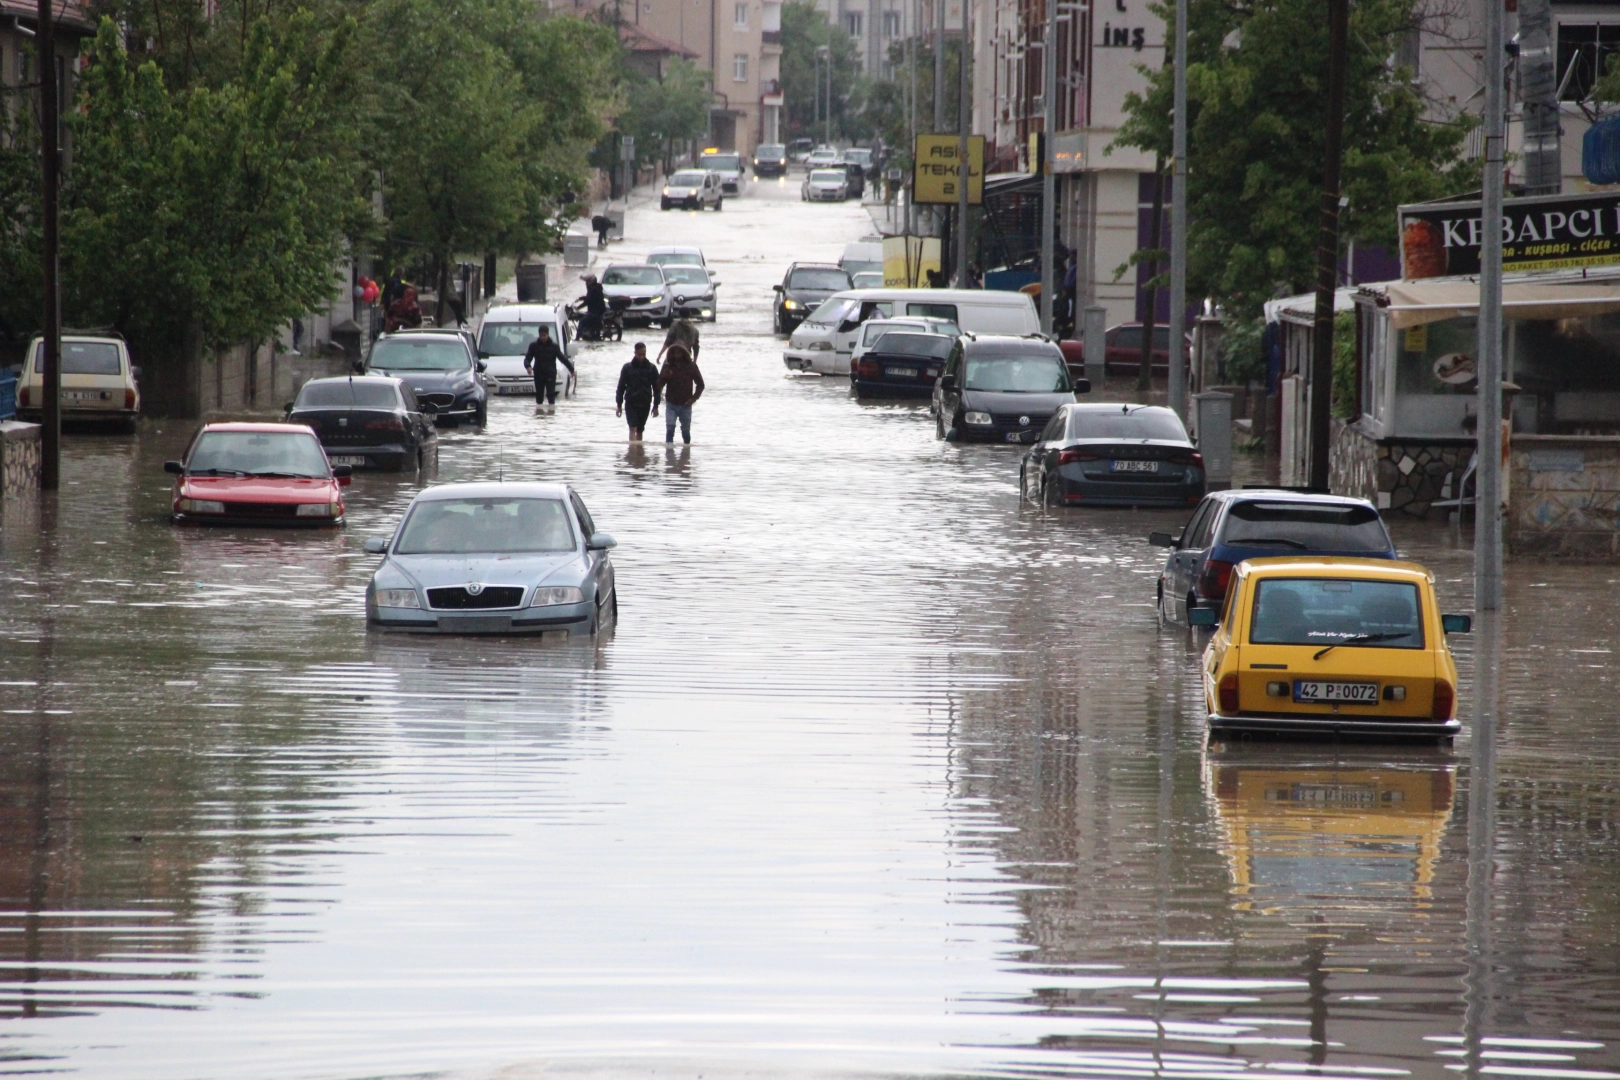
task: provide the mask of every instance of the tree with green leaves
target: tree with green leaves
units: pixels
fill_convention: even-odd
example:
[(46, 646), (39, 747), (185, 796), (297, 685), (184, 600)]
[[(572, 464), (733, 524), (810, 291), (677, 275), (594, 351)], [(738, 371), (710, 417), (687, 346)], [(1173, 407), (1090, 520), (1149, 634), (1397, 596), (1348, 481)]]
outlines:
[(638, 162), (667, 160), (673, 146), (702, 137), (708, 129), (710, 104), (713, 99), (710, 73), (683, 57), (670, 62), (660, 81), (633, 69), (625, 69), (624, 78), (626, 104), (618, 119), (618, 131), (634, 138)]
[[(809, 0), (790, 0), (782, 5), (780, 70), (785, 104), (784, 133), (789, 137), (810, 137), (820, 141), (826, 132), (827, 64), (818, 58), (818, 48), (828, 47), (832, 66), (831, 91), (832, 132), (834, 138), (862, 138), (870, 134), (861, 113), (867, 83), (855, 40), (840, 27), (834, 26)], [(822, 119), (818, 121), (818, 100)]]
[[(1268, 298), (1307, 291), (1313, 282), (1323, 174), (1328, 28), (1318, 0), (1247, 0), (1235, 4), (1193, 0), (1189, 28), (1189, 296), (1213, 296), (1233, 316), (1253, 319)], [(1459, 160), (1470, 120), (1438, 122), (1425, 115), (1425, 104), (1408, 71), (1390, 62), (1400, 38), (1418, 26), (1419, 13), (1413, 0), (1358, 0), (1351, 9), (1346, 84), (1341, 235), (1371, 244), (1395, 245), (1396, 205), (1466, 190), (1477, 183), (1477, 166)], [(1128, 117), (1117, 142), (1170, 156), (1173, 67), (1142, 67), (1149, 89), (1126, 96)], [(1173, 33), (1174, 7), (1160, 4), (1155, 9)]]

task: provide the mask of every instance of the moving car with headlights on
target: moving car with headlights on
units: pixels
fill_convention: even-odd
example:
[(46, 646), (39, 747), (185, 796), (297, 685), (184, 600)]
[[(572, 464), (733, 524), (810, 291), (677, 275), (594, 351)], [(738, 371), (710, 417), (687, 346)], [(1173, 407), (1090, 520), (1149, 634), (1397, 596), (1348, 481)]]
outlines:
[(1171, 549), (1158, 581), (1158, 603), (1161, 616), (1172, 621), (1185, 621), (1189, 610), (1198, 606), (1221, 607), (1233, 568), (1246, 559), (1291, 555), (1337, 556), (1397, 559), (1395, 547), (1376, 508), (1365, 499), (1279, 490), (1239, 489), (1210, 493), (1196, 509), (1179, 536), (1157, 531), (1149, 535), (1150, 544)]
[(392, 537), (367, 539), (365, 550), (385, 556), (366, 589), (367, 622), (375, 628), (431, 633), (542, 633), (592, 635), (617, 615), (614, 569), (608, 553), (616, 541), (598, 530), (579, 495), (565, 483), (485, 483), (440, 484), (417, 493)]
[(712, 277), (711, 272), (702, 266), (682, 264), (666, 264), (663, 268), (673, 294), (673, 309), (676, 317), (715, 321), (717, 317), (717, 288), (721, 283)]
[(437, 433), (432, 419), (434, 406), (419, 404), (411, 388), (399, 378), (373, 376), (318, 378), (305, 383), (287, 410), (288, 422), (306, 425), (316, 433), (332, 465), (397, 471), (429, 466), (437, 461)]
[(717, 211), (721, 209), (723, 200), (722, 182), (718, 173), (700, 169), (683, 169), (669, 176), (661, 192), (660, 206), (665, 212), (676, 207), (693, 210), (701, 210), (709, 206)]
[(1076, 395), (1091, 390), (1087, 380), (1072, 380), (1057, 344), (1043, 338), (964, 334), (958, 338), (933, 389), (932, 404), (938, 438), (950, 441), (1034, 442), (1061, 407), (1073, 404)]
[(579, 346), (566, 313), (566, 305), (558, 303), (513, 303), (491, 307), (482, 321), (477, 338), (477, 357), (485, 364), (484, 375), (486, 384), (492, 384), (497, 395), (531, 394), (535, 391), (533, 373), (522, 366), (528, 347), (537, 338), (541, 327), (545, 327), (551, 340), (558, 343), (570, 358), (578, 354)]
[[(76, 334), (69, 332), (62, 335), (59, 398), (61, 416), (64, 421), (109, 421), (133, 432), (139, 416), (141, 401), (136, 381), (140, 370), (131, 364), (127, 345), (121, 336), (106, 333)], [(39, 422), (44, 406), (44, 339), (36, 336), (31, 342), (25, 355), (31, 358), (18, 377), (16, 404), (18, 419)]]
[(1471, 630), (1470, 616), (1442, 614), (1435, 598), (1433, 574), (1417, 564), (1382, 560), (1283, 557), (1249, 560), (1237, 565), (1223, 609), (1195, 608), (1189, 615), (1194, 626), (1216, 626), (1203, 658), (1203, 680), (1210, 731), (1380, 737), (1451, 737), (1461, 729), (1456, 716), (1457, 670), (1445, 634)]
[(699, 164), (700, 168), (714, 173), (720, 182), (723, 195), (733, 196), (740, 195), (744, 176), (741, 154), (711, 148), (704, 151), (700, 156)]
[(342, 524), (345, 510), (342, 488), (350, 484), (350, 466), (331, 464), (312, 428), (301, 424), (255, 423), (210, 423), (197, 432), (183, 460), (165, 462), (165, 471), (176, 476), (173, 489), (171, 521), (182, 523), (264, 526), (279, 525), (329, 526)]
[(437, 331), (415, 331), (383, 336), (374, 342), (364, 367), (367, 374), (399, 377), (407, 383), (420, 403), (433, 405), (435, 421), (471, 422), (482, 428), (487, 422), (487, 392), (479, 376), (487, 369), (464, 334), (450, 330)]
[(801, 186), (801, 201), (844, 202), (849, 196), (848, 177), (841, 168), (812, 168)]
[(1160, 406), (1109, 403), (1067, 405), (1053, 416), (1022, 463), (1020, 477), (1024, 495), (1053, 506), (1185, 506), (1196, 504), (1205, 494), (1204, 462), (1174, 411)]
[(611, 264), (603, 271), (600, 279), (607, 301), (612, 305), (617, 297), (628, 303), (621, 314), (626, 325), (667, 324), (672, 318), (673, 294), (661, 267), (648, 263), (644, 264)]
[(781, 284), (775, 285), (774, 328), (778, 334), (790, 334), (833, 294), (850, 288), (850, 278), (847, 272), (832, 264), (795, 262), (790, 266)]
[(756, 148), (753, 160), (753, 172), (757, 178), (777, 178), (787, 175), (788, 159), (787, 147), (782, 144), (760, 144)]

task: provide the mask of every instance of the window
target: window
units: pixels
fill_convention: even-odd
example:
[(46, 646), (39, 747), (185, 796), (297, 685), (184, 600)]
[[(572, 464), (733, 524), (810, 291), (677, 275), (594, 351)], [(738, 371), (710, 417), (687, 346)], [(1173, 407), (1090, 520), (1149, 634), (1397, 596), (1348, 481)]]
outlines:
[(846, 31), (853, 37), (859, 38), (862, 34), (863, 22), (862, 12), (846, 12), (844, 18)]
[(1385, 554), (1390, 551), (1391, 543), (1377, 511), (1370, 506), (1292, 502), (1239, 501), (1232, 506), (1222, 527), (1222, 542), (1233, 546), (1275, 548), (1281, 554), (1303, 551)]
[(747, 29), (749, 25), (749, 6), (747, 2), (738, 2), (734, 4), (734, 27), (738, 29)]
[(1424, 647), (1417, 585), (1398, 582), (1346, 579), (1273, 579), (1260, 582), (1256, 592), (1249, 636), (1250, 643), (1419, 649)]
[(1573, 65), (1574, 70), (1561, 96), (1562, 101), (1582, 101), (1589, 97), (1596, 81), (1604, 72), (1610, 55), (1620, 49), (1620, 24), (1560, 24), (1557, 28), (1557, 66), (1555, 78), (1562, 82)]
[(502, 498), (425, 500), (418, 503), (402, 527), (402, 535), (395, 548), (397, 554), (523, 553), (545, 551), (568, 551), (575, 546), (564, 503), (558, 499)]
[[(120, 351), (116, 344), (64, 341), (61, 345), (61, 374), (106, 375), (117, 376), (122, 372)], [(40, 342), (36, 347), (34, 373), (44, 373), (44, 343)]]
[(746, 82), (748, 77), (748, 58), (746, 54), (739, 53), (734, 56), (733, 79), (738, 82)]
[(885, 38), (893, 38), (901, 35), (901, 13), (897, 11), (883, 11), (882, 31)]

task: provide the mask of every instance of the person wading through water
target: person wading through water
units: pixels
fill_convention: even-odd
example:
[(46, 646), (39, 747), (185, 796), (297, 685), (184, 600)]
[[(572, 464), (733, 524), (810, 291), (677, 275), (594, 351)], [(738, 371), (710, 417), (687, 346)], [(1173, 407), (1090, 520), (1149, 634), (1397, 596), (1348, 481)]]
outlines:
[(550, 336), (549, 327), (541, 325), (537, 337), (527, 348), (524, 359), (524, 369), (533, 373), (535, 394), (537, 406), (549, 405), (554, 409), (556, 398), (557, 364), (563, 364), (572, 376), (575, 372), (575, 367)]
[(655, 416), (659, 398), (659, 370), (647, 357), (645, 343), (636, 342), (633, 358), (622, 367), (616, 392), (616, 415), (627, 416), (630, 442), (640, 442), (644, 437), (644, 429), (651, 409)]
[(679, 346), (684, 348), (691, 360), (695, 362), (699, 354), (699, 329), (689, 320), (682, 318), (672, 323), (667, 332), (663, 348), (659, 355), (659, 360), (674, 347)]
[(680, 425), (684, 443), (691, 444), (690, 434), (692, 407), (704, 391), (704, 382), (697, 365), (685, 347), (677, 344), (669, 346), (663, 367), (655, 384), (655, 394), (662, 392), (666, 413), (666, 443), (673, 442), (677, 420)]

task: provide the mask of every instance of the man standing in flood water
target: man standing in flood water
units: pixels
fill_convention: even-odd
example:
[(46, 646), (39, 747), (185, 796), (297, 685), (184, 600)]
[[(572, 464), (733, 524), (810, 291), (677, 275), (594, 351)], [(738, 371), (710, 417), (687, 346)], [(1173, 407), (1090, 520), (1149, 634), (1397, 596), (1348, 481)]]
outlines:
[(655, 386), (655, 394), (662, 392), (666, 410), (666, 443), (673, 442), (676, 424), (680, 424), (683, 440), (688, 445), (691, 441), (690, 431), (693, 405), (704, 391), (704, 381), (697, 365), (683, 345), (671, 345)]
[(561, 364), (566, 367), (571, 375), (575, 372), (574, 365), (551, 338), (548, 327), (543, 325), (538, 328), (538, 336), (527, 348), (524, 359), (524, 370), (533, 372), (535, 393), (537, 406), (548, 405), (554, 408), (556, 397), (557, 364)]
[(659, 370), (647, 357), (645, 343), (636, 342), (632, 360), (622, 367), (616, 391), (616, 415), (627, 415), (630, 442), (640, 442), (644, 436), (644, 428), (651, 408), (655, 416), (659, 391)]

